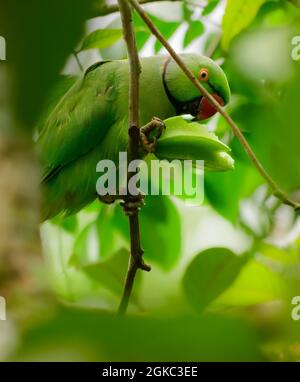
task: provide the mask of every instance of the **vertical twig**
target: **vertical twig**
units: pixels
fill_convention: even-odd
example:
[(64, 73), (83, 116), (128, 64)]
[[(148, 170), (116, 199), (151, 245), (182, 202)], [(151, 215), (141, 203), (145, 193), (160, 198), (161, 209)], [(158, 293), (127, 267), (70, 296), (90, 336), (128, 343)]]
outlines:
[(257, 157), (246, 139), (234, 121), (225, 110), (196, 78), (191, 70), (186, 66), (184, 62), (156, 27), (136, 0), (128, 0), (131, 5), (134, 8), (153, 34), (162, 44), (166, 49), (174, 60), (199, 91), (204, 95), (215, 108), (224, 118), (243, 147), (252, 162), (260, 174), (265, 180), (271, 189), (273, 194), (285, 204), (291, 206), (296, 212), (300, 211), (300, 203), (293, 200), (282, 190), (265, 169)]
[[(131, 7), (127, 0), (118, 0), (122, 21), (124, 36), (127, 46), (130, 71), (130, 78), (129, 113), (129, 135), (128, 156), (128, 160), (131, 161), (139, 158), (139, 139), (140, 135), (139, 128), (139, 80), (141, 72), (141, 68), (137, 49), (133, 24)], [(138, 268), (150, 272), (150, 267), (146, 266), (143, 261), (143, 251), (141, 247), (139, 220), (138, 209), (135, 214), (129, 217), (130, 232), (131, 252), (130, 260), (122, 298), (118, 311), (118, 315), (123, 315), (126, 313), (132, 291), (135, 278)], [(134, 174), (128, 172), (128, 182)], [(130, 200), (130, 195), (128, 199)]]

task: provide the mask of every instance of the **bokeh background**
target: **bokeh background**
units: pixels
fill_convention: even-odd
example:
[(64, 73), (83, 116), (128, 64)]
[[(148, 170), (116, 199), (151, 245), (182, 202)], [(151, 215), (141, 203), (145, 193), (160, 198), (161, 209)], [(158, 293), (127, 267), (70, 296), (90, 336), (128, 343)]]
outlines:
[[(205, 173), (205, 204), (198, 207), (187, 206), (184, 200), (174, 197), (148, 197), (141, 213), (141, 235), (146, 260), (153, 268), (149, 274), (139, 274), (127, 318), (118, 320), (115, 315), (122, 291), (129, 254), (128, 222), (119, 206), (108, 206), (95, 202), (74, 216), (67, 217), (59, 216), (40, 227), (39, 235), (30, 233), (30, 247), (20, 251), (10, 247), (10, 258), (22, 258), (29, 272), (17, 282), (10, 275), (0, 294), (7, 298), (7, 321), (0, 321), (0, 357), (4, 360), (112, 361), (117, 360), (253, 361), (257, 360), (296, 361), (300, 359), (300, 322), (292, 318), (292, 298), (300, 294), (300, 219), (291, 208), (283, 205), (274, 197), (249, 160), (222, 117), (216, 115), (209, 123), (209, 129), (232, 148), (232, 154), (236, 161), (235, 170), (227, 173)], [(296, 199), (300, 200), (299, 127), (300, 74), (298, 61), (293, 56), (293, 37), (299, 35), (300, 5), (297, 1), (277, 0), (187, 0), (183, 1), (158, 1), (144, 5), (155, 24), (178, 52), (194, 52), (210, 56), (220, 64), (228, 76), (233, 96), (227, 110), (243, 132), (265, 167), (280, 186)], [(7, 38), (8, 54), (7, 62), (0, 67), (4, 83), (9, 79), (0, 103), (1, 130), (7, 144), (17, 137), (23, 149), (25, 141), (31, 153), (31, 143), (52, 107), (89, 66), (99, 60), (126, 58), (119, 12), (109, 12), (114, 3), (101, 1), (74, 4), (68, 1), (50, 2), (44, 9), (32, 0), (27, 7), (1, 1), (1, 5), (12, 22), (0, 16), (0, 34)], [(29, 191), (32, 197), (23, 212), (16, 215), (14, 202), (6, 215), (18, 221), (12, 241), (24, 233), (25, 228), (38, 226), (34, 216), (38, 213), (39, 196)], [(167, 54), (136, 14), (134, 18), (140, 55)], [(8, 177), (15, 176), (21, 184), (21, 173), (26, 172), (25, 182), (36, 186), (39, 172), (38, 166), (30, 156), (24, 171), (1, 172)], [(35, 280), (29, 289), (31, 294), (27, 293), (28, 275)], [(21, 151), (16, 162), (12, 160), (11, 165), (24, 161)], [(11, 262), (3, 261), (2, 271)], [(3, 185), (3, 195), (8, 193), (7, 186)], [(0, 237), (7, 238), (4, 227)], [(3, 227), (9, 223), (4, 218)]]

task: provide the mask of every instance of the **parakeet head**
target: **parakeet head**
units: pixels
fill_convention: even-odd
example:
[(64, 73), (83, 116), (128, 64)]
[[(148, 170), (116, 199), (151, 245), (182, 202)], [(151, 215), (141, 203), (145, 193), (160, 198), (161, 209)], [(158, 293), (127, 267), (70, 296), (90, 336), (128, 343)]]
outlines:
[[(204, 120), (214, 115), (217, 111), (210, 103), (199, 91), (186, 76), (178, 66), (174, 60), (169, 58), (165, 63), (164, 70), (164, 85), (167, 95), (174, 106), (178, 114), (191, 114), (198, 120)], [(185, 63), (211, 95), (223, 106), (229, 102), (230, 98), (230, 90), (226, 75), (220, 67), (213, 61), (207, 57), (194, 54), (183, 54), (181, 57)]]

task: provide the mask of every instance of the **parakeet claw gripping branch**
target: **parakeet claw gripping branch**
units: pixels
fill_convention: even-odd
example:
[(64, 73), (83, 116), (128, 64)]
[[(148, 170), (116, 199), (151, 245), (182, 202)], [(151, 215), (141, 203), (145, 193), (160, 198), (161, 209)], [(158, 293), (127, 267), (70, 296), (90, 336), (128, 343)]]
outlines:
[[(157, 141), (161, 136), (165, 128), (166, 128), (164, 122), (160, 119), (156, 117), (154, 117), (151, 122), (150, 122), (145, 126), (140, 128), (140, 135), (141, 147), (144, 151), (148, 153), (152, 153), (155, 152)], [(152, 132), (152, 136), (151, 138), (151, 134)]]

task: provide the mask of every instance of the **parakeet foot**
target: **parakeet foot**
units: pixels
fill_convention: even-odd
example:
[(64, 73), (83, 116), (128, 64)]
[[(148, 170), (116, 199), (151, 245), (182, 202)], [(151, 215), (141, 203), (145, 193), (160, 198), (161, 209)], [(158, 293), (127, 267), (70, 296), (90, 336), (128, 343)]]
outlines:
[(156, 117), (154, 117), (151, 122), (144, 126), (140, 128), (140, 141), (142, 149), (148, 153), (152, 153), (154, 152), (156, 147), (157, 141), (161, 136), (165, 128), (166, 128), (164, 122), (160, 119)]
[(98, 199), (103, 203), (108, 205), (112, 204), (118, 200), (122, 200), (123, 201), (119, 204), (123, 207), (124, 213), (128, 216), (132, 216), (136, 214), (144, 205), (144, 196), (142, 195), (135, 196), (131, 196), (125, 199), (124, 196), (120, 196), (116, 195), (113, 196), (109, 195), (98, 195)]
[(112, 195), (106, 194), (108, 195), (101, 195), (97, 194), (97, 196), (100, 201), (101, 202), (105, 204), (109, 204), (108, 205), (112, 204), (117, 200), (121, 198), (118, 196)]
[(127, 198), (129, 199), (122, 202), (121, 203), (122, 208), (123, 206), (124, 213), (128, 216), (134, 216), (137, 212), (141, 210), (145, 203), (144, 200), (144, 196), (142, 195), (137, 195), (139, 196)]

